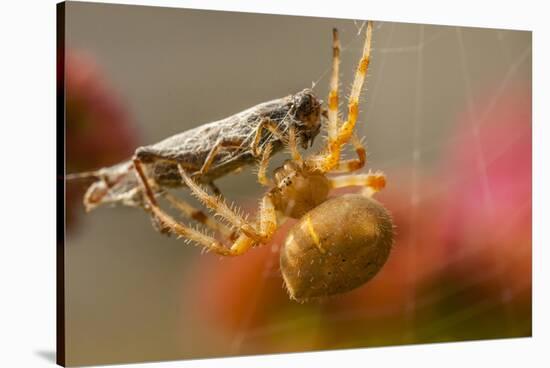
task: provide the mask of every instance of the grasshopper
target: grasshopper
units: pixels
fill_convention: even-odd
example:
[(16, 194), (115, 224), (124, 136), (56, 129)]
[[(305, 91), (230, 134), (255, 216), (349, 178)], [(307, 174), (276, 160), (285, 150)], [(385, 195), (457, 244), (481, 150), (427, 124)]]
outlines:
[(311, 146), (321, 127), (321, 115), (326, 116), (326, 111), (322, 107), (322, 101), (318, 99), (310, 89), (304, 89), (298, 93), (256, 105), (250, 108), (221, 120), (204, 124), (172, 136), (154, 144), (137, 148), (132, 158), (118, 164), (89, 172), (66, 175), (66, 179), (97, 179), (87, 189), (83, 202), (87, 212), (105, 204), (147, 208), (135, 170), (133, 161), (138, 160), (147, 172), (155, 196), (162, 194), (164, 189), (183, 187), (185, 184), (179, 172), (178, 165), (184, 168), (198, 182), (209, 186), (215, 194), (220, 194), (213, 181), (255, 162), (262, 156), (264, 148), (269, 144), (272, 154), (282, 149), (290, 131), (294, 131), (304, 149)]

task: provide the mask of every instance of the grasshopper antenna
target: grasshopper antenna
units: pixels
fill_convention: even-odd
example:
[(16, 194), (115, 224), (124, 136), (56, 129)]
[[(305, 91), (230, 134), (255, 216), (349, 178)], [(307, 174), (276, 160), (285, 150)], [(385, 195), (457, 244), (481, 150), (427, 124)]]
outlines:
[(93, 178), (96, 179), (100, 177), (100, 174), (96, 171), (90, 171), (88, 172), (75, 173), (67, 174), (65, 175), (65, 179), (69, 181), (76, 180), (81, 180)]

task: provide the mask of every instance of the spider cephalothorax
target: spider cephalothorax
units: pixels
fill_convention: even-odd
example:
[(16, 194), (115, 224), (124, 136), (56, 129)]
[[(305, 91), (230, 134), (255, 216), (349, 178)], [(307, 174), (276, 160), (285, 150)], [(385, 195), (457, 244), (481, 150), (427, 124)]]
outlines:
[[(290, 230), (281, 249), (281, 270), (286, 288), (291, 298), (300, 301), (337, 294), (356, 288), (372, 278), (386, 262), (393, 242), (393, 224), (388, 211), (378, 202), (371, 198), (373, 194), (383, 189), (386, 183), (385, 176), (380, 172), (331, 176), (327, 175), (333, 173), (350, 173), (365, 166), (366, 152), (360, 141), (353, 133), (358, 115), (358, 101), (369, 63), (372, 25), (369, 21), (367, 27), (366, 40), (348, 101), (348, 111), (346, 120), (340, 121), (338, 111), (338, 84), (339, 44), (337, 31), (333, 31), (333, 69), (327, 114), (327, 141), (324, 148), (318, 153), (303, 160), (298, 149), (299, 140), (303, 145), (305, 137), (296, 133), (296, 126), (289, 127), (287, 145), (291, 153), (291, 159), (274, 171), (273, 178), (268, 178), (266, 174), (272, 147), (271, 142), (265, 145), (258, 171), (258, 182), (270, 188), (260, 201), (257, 221), (251, 222), (220, 198), (209, 194), (191, 178), (183, 166), (179, 165), (180, 174), (184, 182), (201, 202), (228, 223), (231, 228), (215, 221), (202, 219), (206, 226), (225, 236), (232, 244), (228, 247), (215, 238), (178, 222), (157, 206), (139, 160), (133, 161), (147, 198), (150, 210), (154, 216), (175, 234), (197, 243), (206, 249), (227, 256), (236, 256), (248, 251), (251, 247), (269, 242), (277, 229), (279, 216), (299, 219)], [(306, 90), (295, 103), (296, 113), (310, 117), (315, 121), (319, 119), (322, 109)], [(328, 198), (332, 189), (359, 185), (363, 190), (359, 193)], [(350, 141), (358, 154), (356, 159), (341, 160), (341, 150)], [(188, 214), (193, 214), (188, 205), (179, 205)]]
[(275, 209), (285, 215), (292, 218), (300, 218), (307, 212), (326, 200), (331, 187), (330, 182), (326, 176), (320, 171), (307, 166), (303, 161), (293, 161), (287, 160), (280, 168), (276, 169), (273, 176), (275, 184), (268, 194), (273, 202)]

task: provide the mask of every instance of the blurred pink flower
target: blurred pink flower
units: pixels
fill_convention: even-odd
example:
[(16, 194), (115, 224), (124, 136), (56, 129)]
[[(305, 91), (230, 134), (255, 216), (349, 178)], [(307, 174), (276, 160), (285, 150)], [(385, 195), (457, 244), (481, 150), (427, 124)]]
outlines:
[(456, 270), (470, 279), (481, 278), (489, 272), (493, 272), (492, 282), (483, 284), (494, 292), (500, 292), (505, 301), (519, 295), (530, 304), (532, 237), (532, 148), (531, 97), (528, 87), (517, 85), (509, 88), (499, 95), (496, 89), (490, 93), (475, 106), (471, 114), (465, 114), (460, 120), (458, 138), (450, 148), (447, 169), (444, 173), (450, 180), (448, 205), (449, 209), (445, 218), (445, 245), (449, 258), (464, 260), (455, 263)]

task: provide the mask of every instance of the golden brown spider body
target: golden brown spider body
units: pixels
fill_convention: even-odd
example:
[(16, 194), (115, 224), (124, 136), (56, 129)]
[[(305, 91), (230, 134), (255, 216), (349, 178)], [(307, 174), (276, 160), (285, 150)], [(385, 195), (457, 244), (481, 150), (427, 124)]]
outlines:
[(280, 265), (285, 285), (291, 298), (300, 301), (343, 293), (361, 286), (377, 274), (388, 258), (393, 240), (393, 227), (391, 218), (388, 212), (379, 202), (362, 194), (349, 194), (338, 197), (331, 198), (307, 213), (292, 227), (287, 236), (280, 255)]
[(323, 202), (327, 199), (331, 186), (329, 179), (321, 171), (307, 167), (305, 163), (287, 160), (282, 166), (274, 171), (275, 186), (268, 193), (276, 210), (285, 215), (292, 218), (299, 219), (307, 212)]
[[(273, 173), (274, 186), (267, 194), (277, 212), (299, 220), (289, 231), (281, 251), (280, 260), (281, 270), (286, 288), (291, 298), (300, 301), (342, 293), (353, 289), (363, 284), (373, 277), (382, 267), (389, 255), (393, 240), (393, 227), (391, 217), (388, 212), (381, 204), (370, 197), (369, 192), (346, 195), (329, 199), (329, 193), (333, 186), (333, 182), (323, 171), (318, 169), (314, 161), (295, 158), (295, 161), (287, 161)], [(364, 184), (373, 191), (380, 191), (385, 185), (385, 177), (376, 174), (364, 177), (368, 180), (355, 182), (362, 176), (346, 177), (346, 184)]]

